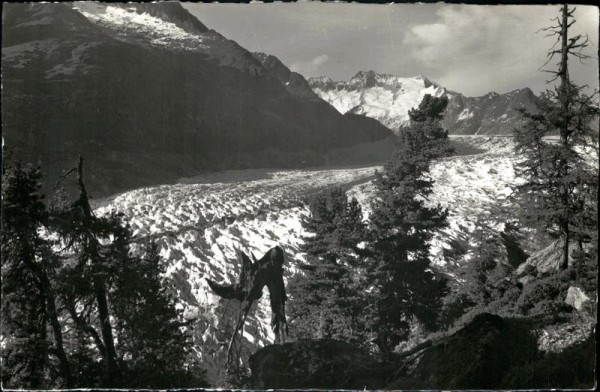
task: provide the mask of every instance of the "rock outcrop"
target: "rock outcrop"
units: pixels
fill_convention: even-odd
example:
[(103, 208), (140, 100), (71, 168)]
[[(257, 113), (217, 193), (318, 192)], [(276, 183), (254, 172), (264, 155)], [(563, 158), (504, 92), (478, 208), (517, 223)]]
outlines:
[(572, 286), (568, 290), (567, 295), (565, 299), (565, 303), (569, 305), (578, 310), (582, 309), (584, 303), (591, 299), (578, 287)]
[(372, 389), (376, 388), (399, 389), (478, 389), (501, 388), (504, 377), (513, 369), (540, 359), (542, 355), (537, 348), (537, 341), (528, 322), (504, 319), (493, 314), (479, 314), (467, 325), (455, 333), (430, 344), (423, 344), (407, 353), (395, 355), (384, 360), (372, 356), (367, 351), (344, 342), (332, 340), (304, 340), (277, 346), (268, 346), (253, 354), (249, 361), (252, 374), (250, 387), (263, 389), (274, 388), (303, 388)]
[[(520, 276), (524, 275), (528, 269), (534, 268), (539, 273), (544, 273), (559, 270), (562, 258), (563, 241), (559, 239), (551, 243), (551, 244), (544, 248), (531, 254), (524, 263), (520, 264), (516, 270), (516, 274)], [(573, 255), (572, 253), (575, 249), (575, 244), (570, 244), (569, 265), (572, 265), (572, 259)]]
[(526, 324), (511, 320), (506, 320), (496, 315), (488, 314), (480, 314), (463, 328), (452, 335), (442, 339), (430, 347), (407, 358), (395, 379), (387, 386), (394, 389), (415, 388), (438, 389), (482, 389), (501, 388), (503, 378), (508, 371), (525, 363), (539, 358), (540, 354), (537, 348), (537, 341)]
[(251, 387), (257, 389), (276, 389), (280, 388), (305, 389), (311, 388), (328, 389), (379, 389), (385, 387), (386, 382), (394, 367), (373, 357), (365, 350), (344, 342), (328, 339), (321, 340), (302, 340), (282, 345), (273, 345), (265, 347), (251, 356), (249, 362), (251, 370)]

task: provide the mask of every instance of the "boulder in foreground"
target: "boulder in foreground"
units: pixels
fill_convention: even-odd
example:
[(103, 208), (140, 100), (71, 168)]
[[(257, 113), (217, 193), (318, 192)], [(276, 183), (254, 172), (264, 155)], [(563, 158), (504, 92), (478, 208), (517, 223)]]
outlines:
[(591, 335), (586, 341), (575, 344), (557, 353), (544, 353), (539, 350), (535, 332), (536, 320), (505, 318), (491, 314), (484, 313), (478, 315), (461, 329), (432, 343), (428, 342), (408, 352), (383, 359), (372, 356), (365, 350), (344, 342), (333, 340), (305, 340), (279, 345), (266, 346), (250, 357), (251, 378), (250, 387), (256, 389), (284, 388), (301, 389), (459, 389), (572, 388), (591, 387), (594, 383), (595, 334)]
[(340, 389), (379, 389), (385, 387), (386, 381), (392, 370), (391, 366), (384, 363), (371, 356), (367, 351), (345, 342), (328, 339), (302, 340), (281, 345), (274, 345), (268, 346), (258, 351), (250, 357), (249, 362), (251, 370), (251, 388), (256, 389), (271, 389), (284, 388), (303, 389), (312, 388), (327, 389), (331, 388)]

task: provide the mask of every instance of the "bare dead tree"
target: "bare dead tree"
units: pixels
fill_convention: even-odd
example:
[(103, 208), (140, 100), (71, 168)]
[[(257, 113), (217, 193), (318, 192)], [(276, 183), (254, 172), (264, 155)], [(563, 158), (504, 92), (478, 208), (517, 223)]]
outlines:
[(241, 304), (234, 330), (228, 346), (227, 357), (227, 367), (230, 363), (232, 346), (237, 334), (241, 330), (243, 336), (243, 327), (249, 311), (253, 303), (262, 297), (263, 287), (267, 286), (270, 296), (270, 305), (272, 313), (271, 326), (276, 336), (276, 342), (284, 344), (287, 333), (287, 323), (285, 315), (285, 302), (287, 298), (283, 278), (284, 252), (277, 246), (269, 250), (259, 261), (253, 256), (253, 261), (245, 254), (238, 250), (238, 256), (242, 262), (242, 267), (236, 283), (229, 285), (219, 284), (207, 278), (207, 281), (212, 290), (222, 298), (239, 300)]
[[(593, 193), (594, 181), (589, 179), (593, 176), (575, 147), (586, 145), (595, 147), (594, 133), (591, 129), (591, 120), (599, 111), (592, 101), (592, 96), (586, 95), (583, 90), (586, 86), (578, 86), (569, 79), (569, 58), (573, 57), (581, 61), (590, 57), (582, 52), (588, 45), (588, 36), (580, 34), (569, 36), (570, 28), (577, 22), (573, 15), (576, 9), (564, 4), (560, 10), (560, 15), (554, 19), (551, 26), (541, 29), (549, 37), (557, 37), (548, 53), (546, 62), (542, 65), (541, 70), (552, 75), (548, 83), (559, 82), (553, 90), (548, 90), (542, 97), (541, 113), (535, 114), (524, 114), (529, 121), (525, 127), (516, 130), (517, 151), (524, 153), (527, 158), (519, 167), (520, 173), (528, 181), (518, 188), (519, 197), (523, 203), (526, 218), (542, 224), (545, 228), (554, 227), (559, 233), (563, 242), (562, 257), (559, 269), (567, 269), (571, 240), (577, 240), (580, 244), (585, 236), (582, 231), (585, 212), (583, 208), (586, 193)], [(542, 139), (549, 132), (558, 131), (560, 138), (558, 146), (552, 145)], [(547, 64), (557, 58), (556, 69), (546, 69)]]

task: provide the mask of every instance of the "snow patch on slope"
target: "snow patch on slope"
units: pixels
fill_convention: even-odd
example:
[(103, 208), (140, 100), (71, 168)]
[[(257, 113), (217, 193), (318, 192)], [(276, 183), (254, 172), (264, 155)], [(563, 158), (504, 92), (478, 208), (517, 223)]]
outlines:
[(200, 36), (196, 34), (190, 34), (175, 24), (161, 19), (146, 13), (138, 13), (135, 7), (124, 8), (103, 3), (85, 2), (78, 2), (74, 8), (95, 24), (109, 26), (118, 31), (125, 37), (129, 30), (135, 30), (136, 34), (145, 35), (151, 44), (161, 46), (168, 46), (177, 45), (182, 48), (187, 49), (195, 49), (202, 40)]
[(147, 45), (172, 50), (195, 52), (201, 53), (216, 61), (221, 65), (236, 68), (247, 71), (252, 74), (260, 74), (264, 69), (251, 54), (233, 41), (227, 39), (213, 30), (185, 30), (188, 22), (183, 21), (180, 26), (175, 23), (150, 14), (132, 4), (111, 5), (107, 3), (76, 2), (74, 8), (89, 20), (115, 39), (139, 45)]
[(43, 40), (36, 40), (25, 43), (2, 48), (2, 63), (13, 68), (22, 69), (31, 61), (33, 57), (43, 56), (46, 59), (54, 53), (60, 48), (60, 42), (56, 39), (47, 39)]
[[(472, 113), (468, 108), (465, 108), (459, 115), (457, 119), (457, 121), (460, 121), (468, 119), (473, 117), (474, 115), (473, 111)], [(503, 117), (504, 119), (506, 116), (506, 114), (504, 114)]]

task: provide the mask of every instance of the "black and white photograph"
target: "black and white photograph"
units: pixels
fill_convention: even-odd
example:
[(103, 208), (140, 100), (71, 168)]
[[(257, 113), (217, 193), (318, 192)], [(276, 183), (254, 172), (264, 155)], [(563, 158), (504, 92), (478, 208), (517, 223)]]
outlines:
[(2, 4), (1, 96), (2, 112), (0, 365), (2, 390), (136, 389), (305, 390), (590, 390), (596, 387), (596, 332), (598, 292), (599, 76), (599, 7), (585, 4), (507, 4), (318, 2), (75, 2), (6, 2)]

